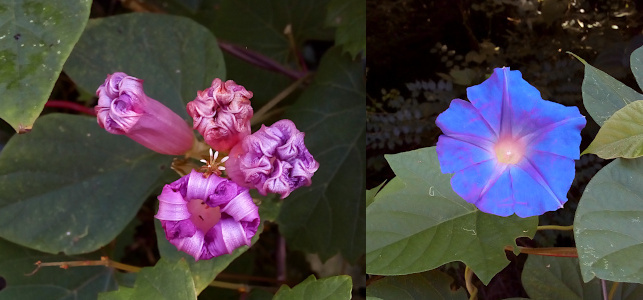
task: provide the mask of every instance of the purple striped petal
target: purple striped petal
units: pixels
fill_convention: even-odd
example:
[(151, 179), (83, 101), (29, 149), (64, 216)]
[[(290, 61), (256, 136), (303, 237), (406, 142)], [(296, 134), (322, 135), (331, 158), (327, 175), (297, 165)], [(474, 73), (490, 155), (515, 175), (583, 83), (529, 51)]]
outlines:
[(255, 234), (260, 223), (258, 208), (254, 203), (247, 189), (239, 186), (231, 180), (224, 179), (214, 175), (207, 177), (193, 170), (191, 173), (164, 187), (162, 194), (158, 196), (159, 202), (159, 210), (155, 217), (161, 221), (168, 241), (174, 245), (180, 250), (193, 256), (195, 260), (207, 259), (224, 254), (230, 253), (241, 245), (250, 245), (250, 241)]

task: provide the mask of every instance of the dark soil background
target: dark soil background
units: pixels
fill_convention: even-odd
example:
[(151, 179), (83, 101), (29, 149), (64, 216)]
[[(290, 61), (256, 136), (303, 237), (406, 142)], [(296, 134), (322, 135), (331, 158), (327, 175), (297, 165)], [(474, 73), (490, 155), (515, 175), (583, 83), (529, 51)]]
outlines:
[[(541, 91), (543, 98), (569, 106), (578, 106), (589, 122), (583, 131), (581, 149), (585, 149), (599, 130), (582, 106), (581, 87), (584, 73), (583, 64), (565, 52), (572, 52), (636, 90), (640, 91), (630, 71), (629, 58), (631, 52), (643, 44), (643, 17), (637, 10), (643, 7), (643, 1), (525, 0), (387, 0), (381, 1), (367, 0), (367, 188), (372, 188), (395, 176), (382, 156), (435, 145), (441, 132), (434, 123), (438, 114), (445, 110), (453, 98), (466, 99), (466, 87), (482, 83), (494, 68), (506, 66), (521, 71), (524, 79)], [(608, 162), (591, 155), (585, 155), (576, 163), (577, 175), (568, 195), (569, 200), (563, 209), (540, 216), (540, 225), (552, 224), (569, 225), (573, 223), (573, 215), (586, 184), (597, 171)], [(487, 287), (477, 282), (479, 299), (503, 299), (511, 297), (527, 297), (520, 282), (520, 276), (526, 256), (507, 253), (511, 264), (497, 275)], [(519, 240), (517, 244), (531, 247), (574, 246), (572, 232), (539, 232), (534, 240)], [(464, 286), (464, 265), (450, 264), (443, 269), (454, 277), (454, 287)]]

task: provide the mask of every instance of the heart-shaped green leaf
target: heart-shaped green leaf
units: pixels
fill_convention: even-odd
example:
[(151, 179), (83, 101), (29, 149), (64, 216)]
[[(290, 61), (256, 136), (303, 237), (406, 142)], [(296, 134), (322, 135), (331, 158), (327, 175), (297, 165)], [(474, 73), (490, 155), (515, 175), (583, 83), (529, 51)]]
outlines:
[(428, 272), (399, 276), (392, 276), (381, 279), (374, 282), (367, 287), (367, 296), (385, 299), (408, 300), (421, 299), (441, 299), (464, 300), (468, 299), (466, 292), (462, 289), (453, 291), (450, 286), (454, 279), (436, 269)]
[(169, 169), (170, 157), (157, 154), (123, 136), (109, 134), (99, 127), (94, 118), (59, 114), (50, 114), (39, 119), (31, 134), (14, 136), (0, 154), (0, 236), (15, 243), (49, 253), (79, 254), (93, 251), (112, 241), (133, 218), (143, 202), (156, 185), (164, 170)]
[(283, 284), (274, 297), (273, 300), (298, 300), (302, 299), (313, 300), (346, 300), (351, 299), (352, 280), (350, 276), (344, 275), (329, 277), (321, 279), (316, 279), (314, 275), (308, 276), (308, 278), (292, 288), (291, 288)]
[(154, 267), (147, 267), (142, 269), (138, 274), (135, 284), (133, 288), (120, 287), (118, 291), (111, 292), (100, 294), (99, 300), (172, 300), (179, 299), (184, 300), (197, 299), (194, 283), (191, 277), (188, 265), (185, 260), (181, 260), (174, 262), (170, 262), (164, 259), (160, 259)]
[(144, 80), (144, 88), (147, 95), (161, 102), (183, 117), (187, 119), (186, 103), (195, 99), (198, 91), (208, 88), (214, 78), (225, 78), (225, 66), (222, 55), (215, 38), (209, 30), (188, 18), (166, 15), (138, 13), (133, 13), (91, 20), (65, 65), (65, 71), (81, 89), (92, 93), (105, 81), (106, 75), (120, 71)]
[[(198, 294), (205, 289), (211, 281), (235, 259), (248, 250), (249, 247), (245, 246), (238, 248), (231, 254), (224, 255), (207, 260), (203, 260), (195, 261), (193, 257), (186, 253), (177, 250), (176, 246), (172, 245), (165, 237), (165, 233), (159, 220), (155, 220), (155, 228), (157, 241), (160, 254), (163, 259), (171, 263), (181, 261), (186, 261), (190, 273), (194, 282), (195, 288)], [(252, 240), (253, 245), (257, 241), (263, 229), (263, 225), (261, 225)]]
[(643, 283), (643, 232), (640, 228), (643, 221), (643, 170), (643, 158), (635, 159), (617, 159), (610, 163), (598, 172), (589, 182), (584, 192), (577, 209), (574, 224), (574, 233), (583, 279), (586, 283), (595, 277), (607, 280), (626, 282), (636, 282)]
[(60, 3), (46, 0), (17, 0), (15, 1), (3, 1), (0, 5), (0, 64), (0, 94), (3, 98), (0, 102), (0, 117), (6, 121), (18, 132), (24, 132), (29, 131), (42, 110), (62, 69), (64, 63), (83, 30), (89, 15), (91, 1), (65, 1)]
[(604, 159), (611, 159), (619, 157), (628, 158), (634, 158), (643, 156), (643, 101), (640, 100), (630, 103), (613, 114), (603, 125), (595, 138), (587, 149), (582, 153), (593, 153)]
[(366, 52), (366, 0), (331, 0), (328, 6), (328, 13), (326, 17), (326, 24), (337, 28), (335, 37), (337, 45), (341, 45), (344, 51), (350, 53), (351, 57), (355, 57), (361, 52)]
[(488, 284), (492, 277), (509, 263), (505, 255), (505, 246), (512, 246), (516, 249), (515, 238), (520, 237), (534, 237), (538, 220), (538, 217), (520, 218), (516, 216), (504, 217), (483, 213), (457, 195), (452, 189), (450, 183), (451, 175), (441, 173), (435, 148), (431, 147), (393, 155), (387, 155), (386, 158), (397, 177), (392, 180), (376, 195), (375, 200), (366, 210), (366, 248), (367, 274), (400, 275), (422, 272), (436, 268), (445, 263), (456, 261), (461, 261), (470, 266), (483, 283)]
[(36, 268), (35, 263), (39, 261), (44, 262), (59, 262), (85, 260), (97, 260), (101, 257), (96, 253), (79, 257), (73, 257), (62, 255), (56, 255), (40, 252), (11, 243), (1, 238), (0, 241), (0, 276), (6, 280), (6, 287), (0, 291), (0, 300), (12, 300), (19, 299), (23, 300), (50, 299), (95, 299), (99, 293), (116, 289), (115, 271), (111, 268), (100, 266), (91, 266), (71, 267), (67, 269), (52, 266), (40, 268), (37, 272), (31, 274)]
[(297, 128), (306, 134), (305, 144), (320, 165), (318, 170), (313, 177), (311, 186), (300, 188), (284, 200), (277, 222), (280, 226), (280, 230), (289, 241), (289, 245), (306, 251), (318, 253), (324, 261), (339, 252), (348, 260), (355, 261), (364, 252), (365, 162), (365, 116), (364, 112), (365, 84), (363, 74), (363, 65), (342, 54), (341, 49), (334, 47), (325, 54), (314, 81), (298, 100), (287, 112), (285, 116), (295, 122)]
[(643, 99), (642, 95), (604, 72), (592, 66), (576, 55), (571, 54), (585, 65), (585, 73), (582, 85), (582, 95), (584, 105), (588, 112), (597, 124), (601, 126), (617, 111), (634, 101)]
[[(530, 255), (525, 264), (522, 274), (522, 282), (525, 290), (531, 299), (539, 299), (600, 300), (604, 299), (600, 280), (594, 279), (587, 283), (583, 283), (580, 272), (578, 259), (574, 258), (540, 256), (534, 255)], [(618, 284), (613, 295), (610, 299), (615, 300), (633, 300), (640, 299), (643, 295), (643, 286), (639, 284), (623, 283), (608, 283), (605, 287), (611, 291), (614, 287), (614, 284)]]

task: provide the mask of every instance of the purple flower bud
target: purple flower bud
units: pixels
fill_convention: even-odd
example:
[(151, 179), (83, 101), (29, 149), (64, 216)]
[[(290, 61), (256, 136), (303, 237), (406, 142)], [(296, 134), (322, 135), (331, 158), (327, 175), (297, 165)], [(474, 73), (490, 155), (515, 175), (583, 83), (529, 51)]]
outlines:
[(105, 83), (100, 86), (96, 92), (99, 98), (98, 104), (95, 108), (98, 124), (108, 132), (114, 134), (123, 134), (146, 147), (159, 153), (173, 155), (181, 155), (190, 150), (195, 139), (192, 131), (183, 119), (163, 104), (145, 95), (141, 80), (121, 72), (117, 72), (107, 76)]
[(228, 176), (240, 185), (250, 188), (256, 188), (263, 196), (270, 192), (280, 194), (282, 199), (286, 197), (294, 190), (302, 186), (310, 186), (311, 178), (319, 166), (307, 149), (304, 143), (304, 133), (298, 131), (293, 122), (287, 119), (279, 121), (268, 127), (262, 125), (261, 129), (245, 138), (231, 150), (226, 166)]
[(160, 220), (168, 241), (176, 246), (178, 250), (185, 252), (194, 257), (196, 261), (209, 259), (225, 254), (230, 254), (236, 249), (244, 245), (250, 246), (252, 237), (256, 234), (260, 221), (258, 210), (246, 188), (241, 187), (232, 181), (213, 175), (206, 178), (200, 173), (193, 170), (191, 173), (164, 187), (162, 193), (158, 196), (159, 204), (158, 212), (154, 217)]
[(206, 143), (214, 149), (218, 151), (227, 152), (236, 144), (251, 132), (250, 122), (253, 112), (249, 99), (253, 96), (253, 92), (247, 91), (243, 86), (237, 85), (234, 81), (229, 80), (224, 83), (221, 79), (214, 79), (210, 88), (197, 92), (197, 98), (187, 104), (187, 111), (194, 121), (193, 126), (204, 138)]

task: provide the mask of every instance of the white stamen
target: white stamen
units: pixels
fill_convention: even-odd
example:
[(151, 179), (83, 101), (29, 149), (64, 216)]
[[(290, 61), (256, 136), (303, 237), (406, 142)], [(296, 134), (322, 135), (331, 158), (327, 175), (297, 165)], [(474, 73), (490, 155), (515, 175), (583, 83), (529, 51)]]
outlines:
[(200, 162), (205, 163), (207, 163), (207, 160), (203, 159), (201, 159)]
[(210, 157), (214, 156), (213, 155), (213, 151), (210, 147), (209, 152)]
[(221, 166), (220, 167), (219, 165), (218, 170), (225, 170), (225, 167)]
[(223, 163), (227, 161), (229, 157), (230, 156), (225, 156), (227, 157), (222, 158), (220, 162)]
[[(217, 159), (219, 153), (218, 152), (217, 150), (216, 152), (215, 150), (214, 155), (212, 159), (213, 161)], [(211, 155), (212, 157), (212, 154)]]

